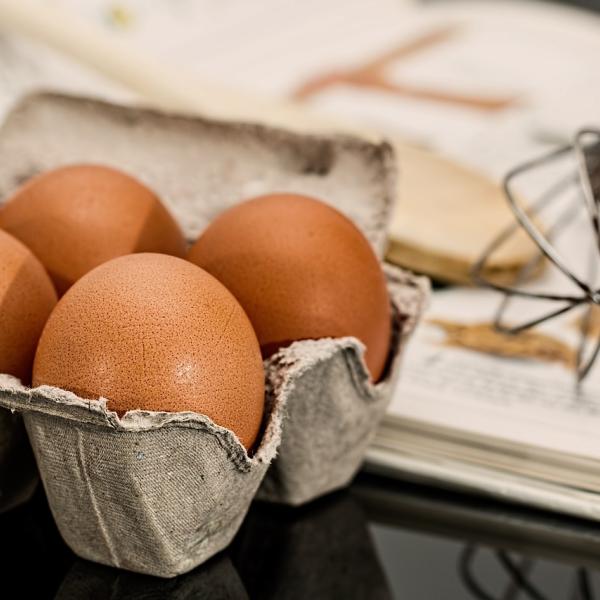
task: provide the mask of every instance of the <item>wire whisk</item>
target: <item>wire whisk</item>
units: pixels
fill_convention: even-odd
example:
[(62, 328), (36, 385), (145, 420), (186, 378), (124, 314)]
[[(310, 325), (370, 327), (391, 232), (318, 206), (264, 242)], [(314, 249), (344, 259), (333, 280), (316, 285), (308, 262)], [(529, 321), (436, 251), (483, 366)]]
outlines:
[[(576, 133), (572, 142), (514, 168), (506, 176), (503, 182), (503, 191), (516, 220), (502, 231), (487, 247), (480, 258), (473, 266), (471, 276), (477, 284), (502, 292), (503, 296), (494, 316), (494, 325), (499, 332), (515, 334), (566, 314), (579, 307), (586, 311), (581, 321), (581, 337), (576, 356), (577, 381), (581, 382), (589, 372), (600, 352), (600, 338), (590, 341), (594, 306), (600, 306), (600, 289), (596, 281), (600, 263), (600, 129), (586, 128)], [(537, 247), (537, 253), (519, 270), (512, 285), (499, 284), (488, 275), (490, 259), (522, 229)], [(591, 229), (592, 242), (587, 258), (587, 273), (585, 277), (572, 268), (558, 249), (556, 243), (582, 215)], [(535, 201), (525, 206), (516, 189), (518, 182), (528, 175), (538, 175), (546, 167), (553, 167), (566, 157), (575, 163), (567, 172), (552, 176), (549, 185), (544, 182), (543, 190)], [(545, 293), (522, 287), (547, 260), (570, 281), (573, 292), (562, 294), (553, 289)], [(524, 319), (522, 323), (507, 322), (506, 314), (512, 301), (517, 297), (550, 302), (553, 308), (534, 318)], [(543, 229), (539, 224), (542, 214), (554, 211), (552, 223)], [(578, 239), (569, 243), (581, 243)]]

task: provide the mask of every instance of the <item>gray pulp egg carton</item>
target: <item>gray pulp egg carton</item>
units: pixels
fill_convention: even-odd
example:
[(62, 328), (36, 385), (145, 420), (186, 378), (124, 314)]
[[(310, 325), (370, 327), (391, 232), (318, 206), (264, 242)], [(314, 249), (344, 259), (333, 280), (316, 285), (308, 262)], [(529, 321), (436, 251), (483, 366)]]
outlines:
[[(62, 390), (45, 386), (31, 390), (10, 376), (0, 374), (0, 405), (22, 414), (52, 511), (63, 538), (78, 555), (97, 562), (166, 578), (189, 571), (226, 546), (237, 530), (269, 466), (274, 462), (259, 494), (262, 498), (296, 505), (347, 483), (361, 462), (365, 447), (389, 400), (399, 367), (399, 356), (421, 312), (427, 288), (426, 281), (390, 267), (387, 275), (395, 311), (394, 337), (387, 377), (375, 387), (368, 382), (360, 343), (353, 338), (297, 342), (265, 362), (267, 376), (266, 413), (261, 441), (255, 454), (249, 457), (234, 434), (198, 414), (132, 411), (121, 418), (106, 408), (105, 401), (88, 401)], [(26, 98), (15, 107), (0, 130), (0, 202), (26, 180), (39, 172), (72, 163), (100, 163), (128, 171), (158, 193), (182, 226), (190, 243), (219, 212), (243, 199), (274, 191), (297, 192), (322, 198), (352, 218), (366, 235), (381, 258), (395, 193), (395, 163), (391, 146), (346, 136), (300, 135), (259, 125), (213, 121), (43, 92)]]

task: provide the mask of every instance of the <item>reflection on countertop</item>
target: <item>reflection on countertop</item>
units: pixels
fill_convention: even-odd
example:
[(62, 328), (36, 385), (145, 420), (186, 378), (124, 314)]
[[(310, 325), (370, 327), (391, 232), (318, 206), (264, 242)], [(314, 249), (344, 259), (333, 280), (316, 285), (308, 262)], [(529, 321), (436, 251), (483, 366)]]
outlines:
[(188, 574), (171, 579), (162, 579), (128, 572), (77, 559), (65, 577), (54, 600), (141, 600), (145, 599), (176, 600), (206, 599), (227, 600), (248, 600), (248, 596), (241, 581), (228, 556), (222, 553)]
[(251, 598), (299, 600), (321, 598), (352, 598), (368, 600), (390, 600), (392, 596), (374, 546), (363, 509), (350, 491), (341, 491), (299, 508), (281, 507), (264, 503), (254, 505), (231, 549), (233, 559)]
[(588, 600), (600, 593), (600, 524), (509, 505), (493, 500), (398, 482), (371, 475), (360, 475), (349, 490), (342, 491), (296, 509), (255, 502), (230, 548), (188, 574), (168, 580), (134, 574), (80, 560), (65, 546), (54, 524), (41, 487), (28, 503), (0, 515), (0, 559), (2, 566), (2, 598), (121, 600), (127, 598), (239, 600), (253, 599), (328, 599), (385, 600), (394, 598), (416, 600), (450, 599), (533, 599)]
[(360, 475), (353, 487), (353, 492), (368, 516), (373, 537), (395, 598), (409, 598), (413, 600), (445, 599), (524, 600), (586, 600), (600, 597), (600, 523), (558, 515), (521, 506), (507, 504), (493, 499), (380, 478), (372, 475)]

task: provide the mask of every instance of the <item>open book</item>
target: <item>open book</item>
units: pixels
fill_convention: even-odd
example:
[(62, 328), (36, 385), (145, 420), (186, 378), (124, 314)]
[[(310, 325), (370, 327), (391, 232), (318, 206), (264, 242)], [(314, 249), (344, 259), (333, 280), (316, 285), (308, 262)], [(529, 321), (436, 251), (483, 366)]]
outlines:
[(452, 487), (458, 487), (576, 515), (600, 520), (600, 369), (593, 370), (580, 390), (576, 387), (572, 365), (578, 334), (575, 316), (544, 328), (546, 358), (535, 357), (535, 340), (519, 349), (520, 358), (501, 358), (465, 348), (463, 344), (483, 347), (492, 331), (487, 328), (498, 298), (493, 292), (456, 289), (436, 292), (425, 322), (417, 332), (405, 359), (402, 376), (390, 408), (368, 454), (369, 468)]

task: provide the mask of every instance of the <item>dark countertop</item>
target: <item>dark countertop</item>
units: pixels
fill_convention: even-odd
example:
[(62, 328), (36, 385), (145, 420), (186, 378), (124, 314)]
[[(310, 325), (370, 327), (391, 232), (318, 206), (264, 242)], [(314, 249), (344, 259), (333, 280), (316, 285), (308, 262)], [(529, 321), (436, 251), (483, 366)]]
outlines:
[(442, 600), (465, 599), (542, 599), (583, 600), (600, 597), (600, 523), (593, 523), (493, 501), (389, 480), (371, 475), (360, 475), (350, 489), (338, 492), (297, 510), (255, 502), (242, 528), (230, 548), (187, 575), (170, 580), (155, 579), (89, 563), (74, 556), (63, 543), (55, 527), (41, 488), (29, 503), (0, 515), (2, 598), (120, 600), (125, 598), (180, 599), (379, 599)]

